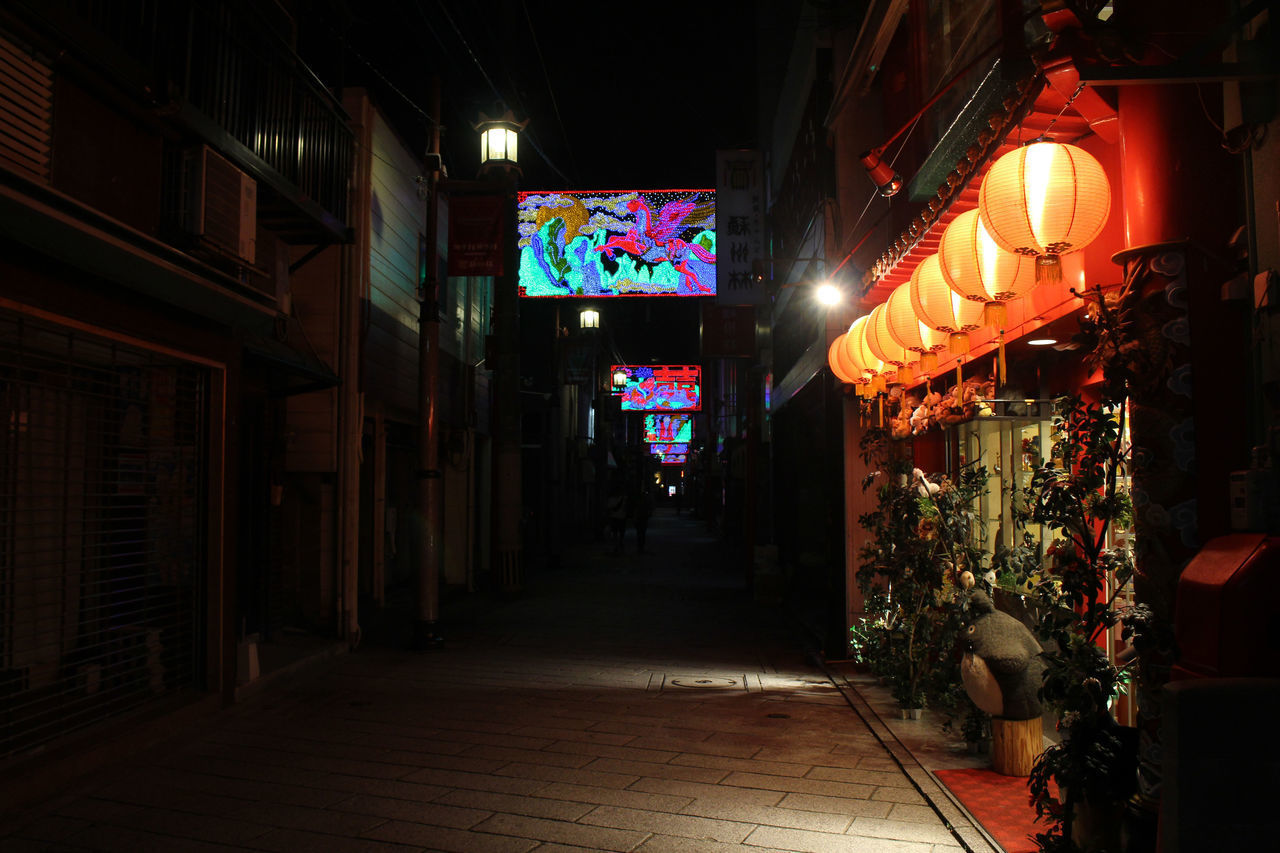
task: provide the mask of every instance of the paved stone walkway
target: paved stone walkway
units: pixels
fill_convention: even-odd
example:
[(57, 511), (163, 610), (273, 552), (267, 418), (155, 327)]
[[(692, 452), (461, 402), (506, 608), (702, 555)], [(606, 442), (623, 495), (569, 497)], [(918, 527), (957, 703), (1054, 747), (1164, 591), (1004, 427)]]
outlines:
[(663, 512), (650, 531), (651, 555), (604, 556), (604, 545), (566, 554), (564, 567), (533, 579), (527, 594), (515, 600), (445, 608), (449, 640), (444, 650), (413, 654), (373, 640), (329, 662), (323, 673), (264, 690), (255, 698), (218, 716), (214, 724), (98, 775), (78, 790), (31, 813), (25, 824), (0, 842), (3, 851), (283, 851), (515, 853), (569, 851), (857, 851), (861, 853), (937, 853), (962, 850), (973, 830), (959, 813), (932, 806), (902, 760), (821, 669), (808, 661), (793, 633), (775, 610), (754, 603), (742, 589), (741, 572), (719, 566), (719, 547), (698, 522)]

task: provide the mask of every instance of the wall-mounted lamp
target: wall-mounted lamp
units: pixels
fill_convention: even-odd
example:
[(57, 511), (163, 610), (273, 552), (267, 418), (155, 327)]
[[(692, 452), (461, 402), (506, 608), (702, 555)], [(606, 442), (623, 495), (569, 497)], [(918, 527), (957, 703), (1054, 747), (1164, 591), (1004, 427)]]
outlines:
[(843, 301), (844, 297), (843, 291), (837, 286), (828, 281), (823, 283), (818, 286), (815, 296), (818, 302), (824, 306), (831, 307), (839, 304)]
[(625, 389), (629, 374), (624, 369), (618, 369), (613, 372), (611, 379), (612, 381), (612, 387), (616, 390), (620, 390)]
[(598, 310), (589, 308), (585, 308), (579, 311), (579, 325), (581, 330), (594, 329), (599, 329), (600, 317)]
[(880, 146), (861, 155), (860, 159), (867, 171), (879, 194), (884, 197), (891, 197), (897, 194), (903, 187), (904, 181), (901, 175), (892, 166), (881, 159), (886, 146)]
[(935, 92), (933, 96), (890, 137), (882, 144), (861, 154), (860, 159), (880, 195), (887, 198), (896, 195), (904, 185), (904, 180), (891, 164), (883, 162), (882, 158), (886, 149), (905, 132), (915, 125), (921, 116), (934, 105), (948, 91), (967, 75), (970, 70), (985, 59), (995, 46), (993, 46), (976, 57)]

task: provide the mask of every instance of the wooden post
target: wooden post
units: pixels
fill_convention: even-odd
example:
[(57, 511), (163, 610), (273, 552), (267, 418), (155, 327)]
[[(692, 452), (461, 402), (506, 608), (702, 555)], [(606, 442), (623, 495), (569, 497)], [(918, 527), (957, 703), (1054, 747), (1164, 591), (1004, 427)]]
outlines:
[(992, 717), (992, 769), (1002, 775), (1018, 777), (1029, 776), (1036, 759), (1043, 749), (1043, 725), (1040, 717), (1024, 720), (1014, 720)]

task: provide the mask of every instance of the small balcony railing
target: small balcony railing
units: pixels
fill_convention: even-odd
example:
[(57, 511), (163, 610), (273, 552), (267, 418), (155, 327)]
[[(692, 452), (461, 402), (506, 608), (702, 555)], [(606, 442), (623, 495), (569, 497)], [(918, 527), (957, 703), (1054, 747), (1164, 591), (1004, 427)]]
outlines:
[(290, 23), (273, 4), (233, 0), (17, 0), (23, 18), (78, 54), (77, 59), (109, 76), (162, 111), (170, 109), (195, 132), (217, 146), (246, 171), (305, 213), (322, 229), (337, 234), (345, 230), (347, 191), (354, 137), (342, 106), (289, 46)]

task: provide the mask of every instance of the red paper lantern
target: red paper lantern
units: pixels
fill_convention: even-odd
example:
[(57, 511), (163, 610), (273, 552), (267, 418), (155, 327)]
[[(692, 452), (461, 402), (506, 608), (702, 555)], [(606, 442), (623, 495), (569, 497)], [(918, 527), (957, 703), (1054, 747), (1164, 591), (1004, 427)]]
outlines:
[(852, 367), (845, 358), (843, 350), (846, 332), (836, 337), (828, 349), (828, 364), (835, 376), (844, 384), (854, 384), (857, 380)]
[(925, 324), (917, 317), (911, 303), (909, 283), (896, 287), (885, 304), (887, 327), (890, 335), (907, 350), (918, 355), (920, 369), (927, 373), (937, 366), (937, 353), (947, 347), (947, 336)]
[(976, 208), (959, 214), (947, 227), (943, 234), (938, 253), (941, 272), (948, 286), (961, 297), (983, 304), (985, 324), (1001, 331), (1006, 321), (1006, 303), (1031, 291), (1036, 285), (1036, 264), (1033, 258), (1004, 250), (989, 236)]
[(844, 352), (850, 364), (866, 375), (866, 380), (877, 390), (884, 390), (885, 384), (884, 372), (887, 366), (866, 346), (865, 339), (866, 326), (869, 320), (869, 315), (863, 315), (854, 321), (845, 337)]
[(1036, 142), (1011, 151), (994, 162), (984, 178), (979, 195), (979, 214), (990, 236), (1005, 250), (1037, 259), (1037, 278), (1048, 280), (1061, 280), (1060, 256), (1082, 249), (1098, 237), (1107, 221), (1111, 197), (1109, 181), (1100, 163), (1089, 153), (1073, 145), (1053, 142)]
[(963, 298), (950, 288), (942, 274), (938, 254), (933, 254), (926, 257), (914, 270), (908, 286), (913, 310), (920, 321), (933, 329), (947, 334), (950, 351), (957, 356), (969, 352), (968, 332), (981, 327), (982, 304)]
[(894, 339), (888, 330), (887, 304), (876, 305), (871, 313), (866, 327), (865, 340), (872, 353), (886, 363), (896, 367), (896, 381), (904, 384), (910, 383), (913, 377), (913, 370), (909, 365), (916, 360), (911, 357), (912, 353)]

